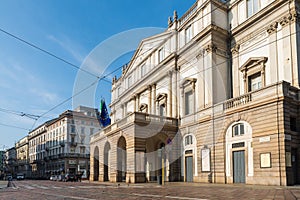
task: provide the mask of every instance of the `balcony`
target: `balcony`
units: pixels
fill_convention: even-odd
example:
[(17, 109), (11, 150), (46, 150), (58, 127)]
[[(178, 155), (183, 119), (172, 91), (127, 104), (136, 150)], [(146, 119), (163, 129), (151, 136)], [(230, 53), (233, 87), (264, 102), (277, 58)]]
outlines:
[(240, 96), (226, 101), (223, 104), (223, 108), (225, 112), (227, 112), (231, 110), (241, 108), (245, 106), (252, 106), (266, 102), (274, 100), (278, 100), (280, 98), (288, 98), (294, 100), (299, 101), (300, 93), (299, 89), (294, 87), (290, 85), (290, 83), (282, 81), (278, 83), (267, 86), (263, 88)]
[(90, 156), (91, 155), (87, 154), (73, 153), (62, 153), (57, 156), (60, 158), (89, 158)]
[(196, 11), (198, 7), (198, 2), (196, 2), (182, 17), (178, 20), (179, 22), (179, 26), (183, 24), (184, 22), (188, 20), (189, 17), (193, 15)]
[(244, 105), (252, 101), (252, 97), (251, 93), (250, 93), (243, 95), (239, 97), (232, 99), (229, 100), (224, 103), (224, 108), (225, 110), (238, 107), (239, 106)]
[(75, 147), (77, 146), (77, 142), (70, 142), (70, 146)]
[(199, 123), (212, 120), (213, 117), (224, 116), (224, 114), (228, 115), (234, 113), (240, 112), (244, 110), (254, 108), (260, 105), (264, 105), (284, 99), (290, 99), (296, 101), (300, 101), (300, 90), (292, 86), (288, 83), (283, 81), (278, 83), (272, 84), (258, 90), (253, 91), (231, 99), (225, 101), (214, 105), (208, 105), (200, 110), (194, 114), (186, 116), (182, 116), (180, 123), (180, 126), (184, 126), (193, 123)]
[(135, 112), (128, 115), (124, 118), (107, 127), (103, 129), (99, 132), (95, 134), (91, 137), (91, 141), (96, 139), (100, 137), (102, 134), (102, 136), (108, 134), (112, 131), (119, 130), (117, 129), (121, 128), (126, 125), (130, 124), (134, 125), (137, 124), (143, 126), (147, 125), (151, 123), (151, 126), (155, 128), (155, 126), (164, 127), (177, 128), (178, 126), (178, 119), (169, 117), (164, 117), (156, 115), (145, 113), (137, 112)]

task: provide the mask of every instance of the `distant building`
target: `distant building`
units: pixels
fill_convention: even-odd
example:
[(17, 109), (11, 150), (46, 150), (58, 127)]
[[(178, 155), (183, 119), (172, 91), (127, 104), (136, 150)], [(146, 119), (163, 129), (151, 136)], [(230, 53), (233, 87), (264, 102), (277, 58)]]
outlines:
[(26, 136), (17, 142), (16, 142), (15, 146), (16, 152), (16, 165), (17, 165), (15, 173), (23, 173), (25, 177), (31, 177), (31, 167), (29, 161), (29, 153), (28, 136)]
[(90, 163), (89, 164), (90, 150), (89, 146), (90, 140), (90, 136), (97, 132), (100, 128), (97, 117), (99, 110), (82, 106), (80, 106), (73, 111), (68, 110), (62, 113), (59, 117), (44, 123), (30, 132), (28, 136), (29, 144), (29, 161), (31, 168), (32, 178), (48, 178), (51, 174), (74, 173), (82, 173), (84, 178), (86, 178)]
[(14, 147), (11, 148), (6, 150), (5, 155), (5, 169), (6, 173), (11, 173), (9, 174), (15, 175), (17, 171), (17, 157), (16, 148)]
[(272, 185), (294, 185), (300, 183), (300, 92), (299, 88), (300, 74), (300, 38), (299, 1), (293, 0), (198, 0), (179, 20), (176, 11), (169, 21), (169, 27), (162, 33), (142, 40), (129, 64), (124, 66), (121, 77), (113, 79), (111, 105), (110, 103), (112, 124), (91, 137), (91, 173), (90, 180), (95, 181), (125, 182), (132, 183), (158, 181), (174, 181), (220, 183), (238, 183)]
[(5, 165), (5, 159), (6, 161), (5, 155), (5, 151), (1, 151), (0, 149), (0, 177), (1, 175), (4, 176), (1, 174), (4, 174), (5, 168), (4, 169)]

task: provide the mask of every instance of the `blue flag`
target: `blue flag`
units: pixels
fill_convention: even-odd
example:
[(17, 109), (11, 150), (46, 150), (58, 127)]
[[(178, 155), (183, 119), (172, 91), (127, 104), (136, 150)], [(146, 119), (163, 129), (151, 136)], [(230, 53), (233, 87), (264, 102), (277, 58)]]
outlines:
[(111, 120), (109, 116), (105, 102), (102, 98), (100, 104), (100, 116), (99, 120), (101, 125), (103, 126), (101, 127), (105, 127), (111, 124)]

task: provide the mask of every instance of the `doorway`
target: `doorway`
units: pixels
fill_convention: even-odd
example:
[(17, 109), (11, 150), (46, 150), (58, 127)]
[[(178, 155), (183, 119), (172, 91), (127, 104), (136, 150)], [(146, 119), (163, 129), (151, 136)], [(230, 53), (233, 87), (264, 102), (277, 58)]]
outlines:
[(119, 139), (117, 149), (117, 182), (121, 182), (126, 181), (127, 162), (126, 142), (125, 138), (122, 135)]
[(94, 159), (93, 157), (94, 163), (94, 175), (93, 179), (94, 181), (98, 181), (99, 179), (99, 150), (97, 146), (94, 151)]
[(110, 157), (109, 159), (110, 149), (110, 145), (108, 142), (105, 144), (104, 151), (104, 164), (103, 162), (104, 168), (104, 181), (109, 181), (109, 163)]
[(233, 175), (234, 183), (245, 183), (245, 151), (234, 151), (233, 154)]
[(186, 182), (193, 182), (193, 156), (189, 156), (185, 157), (185, 172)]

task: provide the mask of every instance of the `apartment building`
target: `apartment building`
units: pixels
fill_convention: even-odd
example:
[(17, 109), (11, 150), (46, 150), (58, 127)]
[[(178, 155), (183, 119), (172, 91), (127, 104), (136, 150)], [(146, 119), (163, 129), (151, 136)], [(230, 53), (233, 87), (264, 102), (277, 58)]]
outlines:
[(77, 173), (82, 173), (85, 179), (89, 170), (89, 160), (90, 152), (89, 148), (90, 136), (99, 130), (100, 128), (97, 117), (98, 113), (97, 109), (81, 106), (80, 106), (73, 111), (69, 109), (58, 116), (57, 118), (50, 120), (39, 126), (29, 133), (29, 161), (31, 166), (32, 178), (48, 178), (52, 174)]
[(179, 19), (175, 11), (173, 17), (169, 19), (168, 28), (162, 33), (142, 40), (129, 64), (123, 67), (122, 75), (113, 79), (112, 89), (111, 112), (112, 124), (91, 137), (91, 181), (128, 182), (132, 183), (158, 181), (173, 181), (223, 183), (238, 183), (272, 185), (294, 185), (300, 182), (300, 160), (299, 93), (299, 18), (299, 1), (273, 0), (199, 0)]
[(8, 149), (5, 151), (5, 155), (4, 172), (6, 174), (10, 174), (15, 175), (17, 172), (17, 154), (16, 149), (17, 148), (13, 147)]
[(15, 146), (16, 152), (16, 172), (18, 173), (22, 173), (26, 176), (24, 177), (31, 177), (31, 168), (29, 160), (29, 149), (28, 140), (28, 136), (25, 136), (17, 142), (16, 142)]

